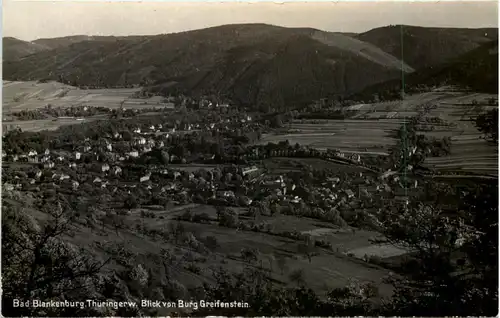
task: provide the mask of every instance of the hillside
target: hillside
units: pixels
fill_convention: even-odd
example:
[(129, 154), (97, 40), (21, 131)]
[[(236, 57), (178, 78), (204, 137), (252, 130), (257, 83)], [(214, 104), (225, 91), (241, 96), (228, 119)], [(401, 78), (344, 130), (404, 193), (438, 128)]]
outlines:
[(19, 58), (25, 56), (38, 52), (44, 51), (50, 49), (42, 44), (32, 42), (28, 42), (24, 41), (11, 37), (4, 37), (3, 40), (3, 47), (2, 58), (5, 62), (5, 60), (14, 60)]
[(415, 69), (428, 66), (440, 64), (465, 53), (478, 47), (483, 43), (494, 40), (498, 38), (498, 28), (492, 28), (473, 29), (457, 28), (438, 28), (394, 25), (373, 29), (367, 32), (357, 35), (357, 39), (374, 45), (381, 48), (386, 52), (400, 59), (404, 56), (403, 60)]
[[(381, 42), (376, 44), (363, 40), (363, 34), (357, 37), (341, 33), (326, 32), (309, 28), (287, 28), (263, 24), (236, 24), (165, 35), (122, 37), (72, 37), (39, 40), (35, 42), (53, 48), (27, 57), (20, 61), (5, 61), (4, 66), (4, 79), (9, 80), (29, 80), (52, 79), (76, 86), (103, 87), (127, 86), (134, 84), (146, 86), (147, 90), (166, 93), (174, 91), (192, 94), (213, 94), (224, 95), (241, 103), (276, 108), (299, 106), (312, 100), (333, 95), (347, 95), (361, 90), (371, 85), (400, 77), (402, 72), (411, 73), (416, 67), (411, 63), (405, 64)], [(422, 47), (425, 55), (428, 38), (422, 36), (416, 38), (416, 47)], [(445, 35), (455, 41), (464, 30), (450, 29)], [(465, 44), (460, 50), (466, 51), (473, 45)], [(390, 39), (394, 28), (387, 28)]]
[[(489, 42), (480, 46), (480, 47), (453, 59), (449, 62), (441, 65), (425, 68), (404, 76), (405, 93), (409, 93), (422, 87), (431, 87), (443, 85), (456, 85), (473, 89), (475, 91), (485, 93), (498, 94), (498, 40)], [(377, 84), (367, 88), (360, 92), (355, 94), (354, 98), (369, 100), (376, 94), (395, 96), (399, 96), (402, 82), (401, 77), (400, 78)]]
[[(87, 41), (93, 42), (94, 41), (101, 42), (105, 42), (107, 41), (112, 42), (118, 39), (122, 39), (126, 37), (104, 36), (94, 36), (80, 35), (76, 35), (72, 36), (53, 38), (38, 39), (32, 42), (38, 44), (39, 44), (51, 49), (66, 47), (76, 43)], [(140, 36), (131, 36), (127, 39), (140, 38)]]
[(369, 60), (346, 51), (335, 48), (316, 41), (304, 35), (298, 35), (281, 42), (276, 42), (272, 40), (260, 42), (254, 45), (238, 47), (230, 50), (209, 70), (197, 72), (188, 76), (173, 79), (179, 84), (173, 86), (163, 87), (163, 94), (179, 88), (181, 91), (226, 94), (231, 98), (242, 104), (251, 103), (258, 106), (268, 106), (276, 108), (299, 106), (308, 103), (313, 99), (334, 94), (357, 91), (369, 83), (379, 80), (392, 78), (398, 75), (400, 71), (383, 67)]
[[(279, 107), (292, 102), (308, 101), (332, 93), (336, 94), (356, 91), (368, 85), (394, 77), (401, 72), (401, 62), (377, 48), (346, 36), (342, 37), (342, 41), (328, 41), (329, 35), (326, 31), (318, 42), (318, 30), (303, 28), (287, 28), (258, 24), (241, 25), (229, 25), (181, 33), (143, 37), (117, 38), (113, 41), (105, 40), (83, 41), (64, 46), (23, 59), (22, 63), (9, 61), (4, 64), (4, 77), (10, 80), (53, 79), (79, 86), (111, 86), (135, 84), (147, 85), (176, 82), (170, 89), (188, 90), (192, 93), (227, 93), (233, 98), (254, 104), (277, 103)], [(362, 75), (361, 69), (371, 76)], [(337, 40), (342, 36), (334, 35)]]

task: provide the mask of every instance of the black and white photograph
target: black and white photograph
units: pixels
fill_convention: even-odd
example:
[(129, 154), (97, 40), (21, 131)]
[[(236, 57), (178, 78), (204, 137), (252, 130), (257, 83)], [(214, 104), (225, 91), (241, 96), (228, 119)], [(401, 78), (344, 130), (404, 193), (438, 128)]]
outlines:
[(4, 0), (2, 29), (1, 256), (1, 316), (6, 317), (321, 317), (498, 316), (498, 227), (498, 1), (388, 1), (272, 2), (86, 1)]

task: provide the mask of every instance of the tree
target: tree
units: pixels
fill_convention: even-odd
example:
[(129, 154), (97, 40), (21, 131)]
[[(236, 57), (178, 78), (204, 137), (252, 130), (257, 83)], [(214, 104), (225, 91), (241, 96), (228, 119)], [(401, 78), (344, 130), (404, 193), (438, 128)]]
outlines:
[(465, 202), (456, 208), (448, 208), (444, 205), (429, 205), (423, 204), (393, 213), (388, 212), (381, 216), (385, 241), (406, 249), (410, 252), (400, 269), (403, 278), (393, 279), (395, 294), (392, 301), (386, 310), (392, 314), (405, 315), (439, 316), (450, 315), (464, 316), (495, 315), (497, 311), (498, 293), (497, 279), (498, 267), (497, 237), (498, 209), (497, 186), (482, 186), (475, 189), (465, 191), (467, 195), (456, 198), (456, 202)]
[(287, 269), (286, 264), (286, 258), (280, 255), (276, 257), (277, 263), (278, 266), (281, 272), (281, 275), (284, 275), (285, 270)]
[(165, 164), (169, 164), (170, 162), (170, 156), (167, 151), (162, 151), (161, 154), (162, 163)]
[(236, 225), (238, 221), (238, 216), (236, 212), (231, 209), (224, 209), (220, 212), (218, 212), (218, 215), (219, 225), (232, 228), (236, 227)]
[(243, 248), (240, 253), (241, 254), (241, 258), (246, 261), (252, 263), (256, 262), (258, 258), (257, 255), (258, 255), (258, 251), (256, 249), (250, 248)]
[(74, 308), (55, 308), (13, 307), (13, 300), (17, 299), (22, 301), (35, 299), (46, 300), (78, 300), (85, 299), (89, 284), (107, 262), (96, 262), (83, 250), (74, 248), (61, 240), (62, 236), (71, 232), (72, 217), (64, 212), (62, 208), (53, 209), (52, 220), (41, 226), (23, 210), (4, 203), (2, 209), (2, 243), (3, 247), (2, 268), (3, 283), (2, 312), (4, 316), (40, 316), (42, 312), (49, 316), (64, 315), (87, 315), (91, 312)]
[(124, 202), (124, 207), (128, 209), (134, 209), (138, 207), (139, 205), (135, 196), (133, 195), (131, 195), (127, 197), (127, 198)]
[(310, 235), (309, 235), (305, 237), (304, 242), (298, 244), (298, 252), (305, 255), (308, 259), (311, 264), (312, 258), (312, 254), (313, 256), (315, 246), (315, 242)]
[(290, 280), (300, 286), (304, 285), (305, 281), (305, 277), (303, 269), (296, 269), (290, 273), (289, 278)]
[(498, 108), (493, 109), (495, 110), (491, 110), (484, 114), (479, 115), (476, 120), (476, 125), (479, 130), (488, 138), (494, 141), (494, 142), (498, 142)]

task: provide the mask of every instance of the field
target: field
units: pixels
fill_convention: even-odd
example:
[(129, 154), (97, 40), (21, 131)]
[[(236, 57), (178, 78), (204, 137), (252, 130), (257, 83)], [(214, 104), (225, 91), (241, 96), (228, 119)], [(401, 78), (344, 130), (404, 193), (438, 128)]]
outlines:
[(53, 107), (67, 107), (84, 105), (105, 107), (113, 109), (122, 107), (132, 109), (140, 107), (172, 107), (162, 103), (162, 97), (154, 97), (147, 99), (135, 99), (130, 97), (141, 89), (139, 88), (103, 89), (81, 89), (67, 85), (55, 82), (39, 83), (35, 81), (17, 82), (3, 81), (3, 94), (2, 98), (3, 106), (3, 112), (8, 113), (23, 110), (31, 110), (46, 107), (49, 103)]
[(267, 173), (273, 175), (285, 174), (291, 171), (299, 171), (303, 170), (302, 166), (309, 166), (315, 169), (328, 169), (334, 172), (364, 172), (367, 170), (362, 167), (352, 165), (337, 163), (320, 159), (312, 158), (271, 158), (263, 161), (264, 165), (267, 169)]
[[(463, 93), (442, 90), (408, 96), (404, 101), (385, 102), (368, 104), (349, 105), (348, 109), (357, 113), (348, 120), (296, 120), (289, 126), (290, 134), (270, 134), (264, 135), (260, 143), (276, 142), (288, 140), (291, 145), (297, 143), (321, 149), (333, 148), (348, 153), (354, 153), (380, 155), (388, 155), (388, 149), (394, 146), (397, 141), (392, 135), (406, 120), (417, 115), (420, 106), (428, 104), (437, 106), (427, 113), (424, 117), (437, 117), (454, 126), (445, 126), (434, 124), (433, 131), (419, 131), (418, 133), (438, 138), (451, 137), (452, 143), (450, 156), (435, 158), (427, 158), (425, 163), (428, 167), (445, 172), (450, 171), (458, 172), (463, 171), (487, 175), (498, 175), (498, 147), (483, 139), (471, 118), (475, 118), (479, 114), (489, 110), (497, 106), (489, 106), (486, 101), (492, 97), (497, 98), (497, 95)], [(472, 105), (474, 99), (478, 105)]]
[[(281, 231), (320, 232), (325, 229), (331, 229), (329, 224), (315, 220), (288, 216), (270, 217), (263, 220), (271, 225), (272, 230), (271, 234), (237, 230), (217, 225), (215, 207), (188, 203), (184, 206), (171, 206), (161, 209), (143, 208), (134, 210), (124, 218), (127, 225), (118, 229), (111, 225), (91, 224), (87, 221), (75, 226), (74, 233), (65, 239), (78, 246), (87, 246), (98, 258), (106, 259), (113, 254), (113, 261), (107, 265), (107, 269), (120, 270), (124, 269), (125, 263), (140, 264), (172, 282), (178, 284), (179, 298), (188, 297), (187, 288), (196, 287), (205, 282), (214, 283), (213, 269), (221, 267), (227, 271), (237, 273), (248, 267), (260, 268), (278, 285), (295, 285), (290, 274), (298, 270), (303, 272), (303, 278), (313, 290), (323, 296), (333, 287), (344, 287), (352, 281), (372, 282), (380, 288), (381, 296), (389, 296), (393, 288), (382, 281), (388, 274), (387, 270), (346, 254), (350, 249), (363, 248), (369, 246), (368, 238), (376, 234), (365, 231), (355, 232), (338, 230), (323, 235), (341, 249), (332, 251), (316, 247), (310, 260), (299, 252), (298, 241), (272, 234)], [(173, 240), (166, 241), (159, 236), (146, 233), (144, 229), (155, 230), (159, 233), (167, 233), (182, 224), (184, 237), (191, 237), (189, 245), (184, 239), (177, 242)], [(194, 214), (207, 213), (214, 221), (204, 224), (173, 220), (177, 216), (181, 215), (190, 209)], [(242, 258), (241, 251), (245, 248), (258, 250), (257, 260), (253, 262)], [(208, 246), (207, 237), (215, 238), (218, 244), (206, 252), (196, 246)], [(32, 209), (31, 216), (40, 221), (47, 220), (47, 214)], [(148, 211), (155, 214), (155, 218), (141, 217), (141, 211)]]
[(271, 135), (265, 135), (259, 143), (266, 144), (269, 142), (276, 142), (288, 140), (291, 145), (297, 143), (321, 149), (338, 149), (347, 153), (362, 153), (380, 155), (386, 155), (387, 148), (396, 144), (396, 140), (389, 135), (401, 126), (402, 120), (322, 120), (320, 124), (316, 124), (309, 120), (298, 120), (293, 122), (290, 129), (298, 132), (280, 135), (275, 134)]
[(46, 130), (52, 131), (57, 129), (62, 126), (80, 124), (86, 122), (104, 119), (107, 117), (101, 116), (88, 117), (83, 119), (71, 118), (45, 119), (41, 120), (15, 121), (3, 122), (2, 127), (4, 132), (9, 130), (13, 127), (18, 127), (24, 131), (29, 131), (36, 132)]
[[(447, 136), (451, 137), (452, 142), (451, 147), (451, 153), (449, 156), (436, 158), (427, 158), (426, 163), (427, 166), (444, 172), (449, 171), (458, 172), (463, 171), (470, 172), (481, 175), (498, 175), (498, 146), (483, 139), (481, 134), (470, 119), (495, 107), (487, 105), (486, 100), (491, 97), (497, 96), (482, 94), (454, 94), (448, 93), (450, 97), (436, 102), (437, 108), (431, 110), (427, 115), (429, 117), (438, 117), (448, 122), (455, 123), (455, 127), (450, 128), (436, 132), (423, 132), (425, 134), (437, 137), (443, 137)], [(472, 105), (473, 100), (478, 102), (477, 106)]]
[[(2, 110), (4, 118), (8, 117), (10, 113), (25, 110), (33, 110), (45, 107), (49, 105), (55, 108), (58, 107), (87, 106), (106, 107), (111, 109), (122, 107), (126, 109), (151, 108), (172, 108), (172, 104), (164, 104), (161, 97), (152, 97), (148, 99), (135, 99), (130, 97), (141, 89), (139, 88), (107, 89), (91, 89), (87, 90), (81, 89), (56, 82), (40, 83), (35, 81), (23, 82), (17, 82), (3, 81)], [(60, 126), (76, 124), (88, 121), (100, 120), (106, 118), (99, 114), (98, 116), (88, 117), (84, 119), (66, 118), (20, 121), (7, 121), (3, 122), (3, 132), (12, 127), (18, 127), (25, 131), (55, 130)]]

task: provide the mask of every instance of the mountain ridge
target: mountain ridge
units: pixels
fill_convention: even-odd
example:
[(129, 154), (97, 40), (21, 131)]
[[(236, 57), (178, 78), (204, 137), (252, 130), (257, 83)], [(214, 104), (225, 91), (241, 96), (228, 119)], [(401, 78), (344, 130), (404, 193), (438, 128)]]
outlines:
[[(222, 94), (245, 104), (264, 105), (279, 108), (302, 104), (315, 99), (336, 95), (349, 95), (370, 86), (401, 76), (401, 72), (410, 74), (416, 70), (422, 54), (432, 56), (424, 64), (430, 61), (442, 63), (458, 56), (460, 52), (472, 50), (488, 39), (479, 34), (485, 30), (474, 30), (462, 29), (439, 31), (438, 36), (423, 36), (437, 32), (412, 28), (402, 35), (413, 36), (423, 49), (410, 51), (403, 60), (391, 53), (391, 46), (385, 48), (373, 43), (394, 43), (397, 28), (389, 26), (390, 32), (384, 35), (383, 28), (374, 29), (363, 34), (349, 35), (337, 32), (327, 32), (312, 28), (291, 28), (262, 24), (232, 24), (190, 31), (151, 36), (109, 37), (72, 37), (50, 43), (50, 39), (40, 39), (36, 44), (54, 48), (34, 53), (16, 60), (4, 60), (4, 78), (8, 80), (30, 80), (51, 79), (76, 86), (95, 87), (120, 87), (134, 84), (149, 87), (153, 91), (167, 94), (171, 92), (185, 92), (191, 94)], [(445, 46), (454, 47), (463, 45), (462, 50), (446, 51)], [(437, 43), (436, 52), (446, 52), (441, 56), (434, 52), (429, 43)], [(468, 42), (464, 38), (464, 34), (474, 34)], [(449, 38), (450, 45), (443, 38)]]

